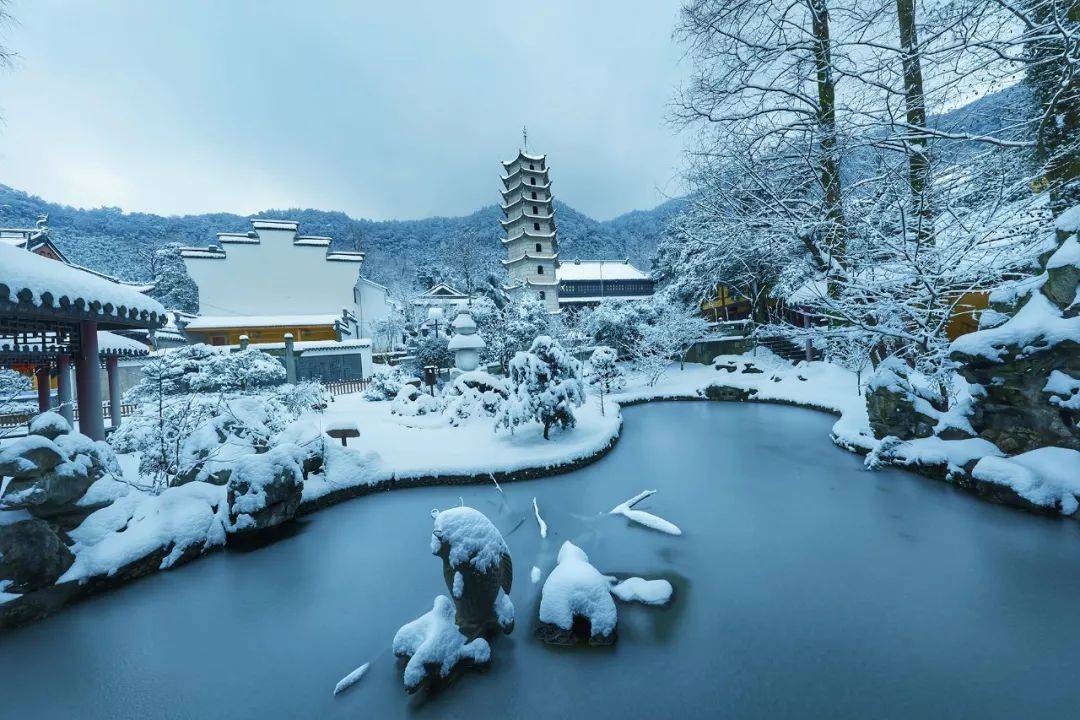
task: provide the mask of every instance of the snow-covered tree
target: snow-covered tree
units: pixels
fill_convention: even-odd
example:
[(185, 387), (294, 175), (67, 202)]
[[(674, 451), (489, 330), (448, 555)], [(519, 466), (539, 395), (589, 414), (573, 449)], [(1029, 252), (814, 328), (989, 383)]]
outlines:
[(581, 375), (581, 364), (550, 336), (541, 335), (533, 341), (528, 351), (518, 351), (510, 362), (509, 385), (509, 397), (496, 417), (496, 424), (510, 429), (532, 422), (541, 422), (545, 439), (549, 439), (549, 432), (552, 427), (570, 429), (577, 423), (572, 409), (581, 405), (586, 397)]
[(552, 319), (543, 302), (531, 297), (522, 297), (506, 303), (501, 309), (487, 297), (474, 300), (470, 311), (477, 325), (477, 333), (483, 337), (487, 345), (480, 357), (485, 364), (498, 363), (504, 372), (508, 372), (510, 360), (516, 352), (527, 349), (535, 337), (551, 333)]
[(148, 294), (168, 308), (196, 314), (199, 310), (199, 293), (197, 285), (188, 273), (180, 252), (181, 245), (177, 243), (170, 243), (146, 254), (145, 258), (152, 276), (153, 288)]
[(605, 396), (615, 390), (621, 389), (625, 384), (625, 377), (621, 368), (617, 363), (617, 354), (611, 347), (602, 346), (596, 348), (590, 356), (586, 372), (588, 383), (596, 388), (600, 397), (602, 414), (605, 414), (604, 401)]
[(32, 412), (36, 409), (36, 404), (26, 402), (19, 397), (30, 392), (32, 388), (30, 379), (24, 375), (8, 368), (0, 368), (0, 414), (10, 414)]

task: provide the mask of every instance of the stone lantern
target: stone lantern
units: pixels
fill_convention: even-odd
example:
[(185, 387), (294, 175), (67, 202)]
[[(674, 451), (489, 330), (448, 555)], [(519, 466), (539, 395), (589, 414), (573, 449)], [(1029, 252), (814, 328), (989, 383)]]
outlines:
[(448, 349), (455, 353), (455, 367), (459, 370), (465, 372), (476, 370), (479, 365), (479, 351), (487, 345), (482, 337), (476, 333), (476, 323), (468, 312), (462, 311), (455, 319), (452, 324), (456, 334), (449, 340)]

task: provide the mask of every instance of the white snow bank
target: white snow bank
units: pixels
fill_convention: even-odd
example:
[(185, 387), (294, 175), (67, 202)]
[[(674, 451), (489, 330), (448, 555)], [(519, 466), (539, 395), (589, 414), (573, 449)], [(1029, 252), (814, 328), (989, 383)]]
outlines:
[(453, 569), (469, 563), (477, 572), (483, 573), (493, 566), (501, 562), (503, 555), (509, 555), (509, 550), (501, 534), (484, 514), (470, 507), (456, 507), (436, 513), (430, 548), (433, 554), (437, 554), (443, 542), (449, 545), (449, 563)]
[(614, 579), (604, 575), (591, 565), (585, 552), (567, 540), (561, 547), (556, 565), (543, 585), (539, 616), (541, 622), (551, 624), (565, 631), (571, 630), (575, 615), (589, 620), (593, 637), (607, 636), (613, 634), (617, 621), (617, 611), (611, 596), (611, 585)]
[(615, 585), (611, 589), (612, 594), (620, 600), (626, 602), (635, 601), (650, 605), (661, 605), (666, 603), (670, 600), (674, 590), (668, 580), (648, 580), (638, 577), (631, 577)]
[(1066, 409), (1075, 410), (1080, 410), (1080, 378), (1074, 378), (1059, 370), (1052, 370), (1044, 387), (1043, 392), (1051, 395), (1050, 403)]
[(1080, 316), (1069, 318), (1062, 317), (1060, 310), (1041, 293), (1034, 293), (1011, 319), (1000, 325), (960, 336), (951, 343), (951, 352), (958, 352), (973, 356), (979, 356), (994, 360), (1000, 360), (1004, 354), (1006, 345), (1018, 346), (1023, 354), (1034, 352), (1041, 346), (1052, 346), (1067, 340), (1080, 341)]
[(635, 504), (654, 494), (656, 490), (647, 490), (614, 507), (609, 513), (622, 515), (633, 521), (655, 530), (673, 535), (681, 535), (682, 531), (678, 526), (658, 516), (644, 511), (631, 509)]
[(1080, 496), (1080, 451), (1057, 447), (1044, 447), (1008, 458), (988, 456), (980, 459), (971, 473), (977, 479), (1012, 488), (1022, 497), (1041, 507), (1059, 507), (1063, 515), (1072, 515), (1078, 508), (1077, 496)]
[(404, 672), (404, 687), (411, 692), (416, 690), (427, 676), (426, 666), (438, 666), (439, 677), (446, 677), (459, 662), (467, 660), (477, 664), (484, 664), (490, 661), (490, 648), (486, 640), (480, 637), (468, 642), (455, 625), (456, 615), (453, 603), (446, 596), (440, 595), (435, 598), (432, 610), (400, 628), (393, 639), (393, 653), (399, 657), (410, 657)]
[(159, 495), (132, 492), (119, 498), (112, 504), (93, 513), (77, 528), (71, 531), (75, 561), (58, 582), (82, 580), (99, 575), (112, 575), (125, 565), (147, 556), (160, 548), (166, 548), (170, 551), (162, 560), (160, 568), (171, 567), (189, 547), (198, 546), (203, 550), (225, 544), (226, 487), (200, 482), (192, 482), (167, 489)]

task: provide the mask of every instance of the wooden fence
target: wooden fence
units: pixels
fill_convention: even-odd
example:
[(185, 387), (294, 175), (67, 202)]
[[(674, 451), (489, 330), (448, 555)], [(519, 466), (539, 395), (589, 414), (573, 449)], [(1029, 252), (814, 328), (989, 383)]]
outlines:
[(332, 397), (345, 394), (361, 392), (367, 388), (368, 381), (361, 379), (355, 379), (353, 380), (344, 380), (324, 383), (324, 387), (329, 391)]
[[(31, 413), (16, 413), (0, 414), (0, 428), (4, 428), (8, 429), (26, 425), (39, 413), (33, 412)], [(120, 409), (120, 414), (121, 418), (130, 416), (136, 411), (136, 404), (121, 404)], [(107, 402), (102, 402), (104, 419), (111, 419), (112, 415), (111, 410), (111, 404)], [(76, 422), (79, 418), (79, 413), (76, 405), (73, 415)]]

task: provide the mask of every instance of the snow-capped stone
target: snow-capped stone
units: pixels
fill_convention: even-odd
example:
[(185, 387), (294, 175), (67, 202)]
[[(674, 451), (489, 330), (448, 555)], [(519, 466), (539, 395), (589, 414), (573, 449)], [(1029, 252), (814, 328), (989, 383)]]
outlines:
[(278, 525), (294, 517), (302, 498), (303, 484), (303, 470), (301, 464), (304, 454), (296, 445), (284, 444), (273, 447), (265, 453), (246, 455), (237, 460), (228, 482), (228, 499), (230, 532), (241, 533), (261, 530)]
[(454, 605), (446, 596), (440, 595), (435, 598), (432, 610), (400, 628), (395, 635), (392, 646), (395, 656), (409, 658), (403, 677), (405, 689), (410, 693), (416, 692), (427, 679), (445, 679), (457, 665), (484, 665), (490, 662), (491, 653), (489, 644), (484, 638), (467, 639), (457, 628)]
[(649, 605), (663, 605), (670, 601), (673, 593), (673, 588), (669, 581), (661, 579), (657, 580), (649, 580), (638, 577), (631, 577), (615, 585), (611, 589), (612, 594), (621, 601), (628, 602), (634, 601)]
[[(611, 593), (612, 578), (602, 574), (590, 564), (587, 554), (580, 548), (566, 540), (560, 549), (556, 566), (549, 575), (543, 586), (539, 615), (540, 624), (536, 634), (546, 642), (558, 644), (572, 644), (579, 640), (586, 640), (591, 644), (612, 644), (616, 636), (617, 612)], [(588, 624), (587, 637), (578, 638), (575, 632), (582, 621)], [(575, 629), (575, 620), (580, 624)]]
[(55, 440), (59, 436), (72, 432), (72, 425), (60, 414), (52, 411), (48, 411), (38, 415), (30, 422), (29, 429), (29, 434), (45, 437), (51, 440)]

